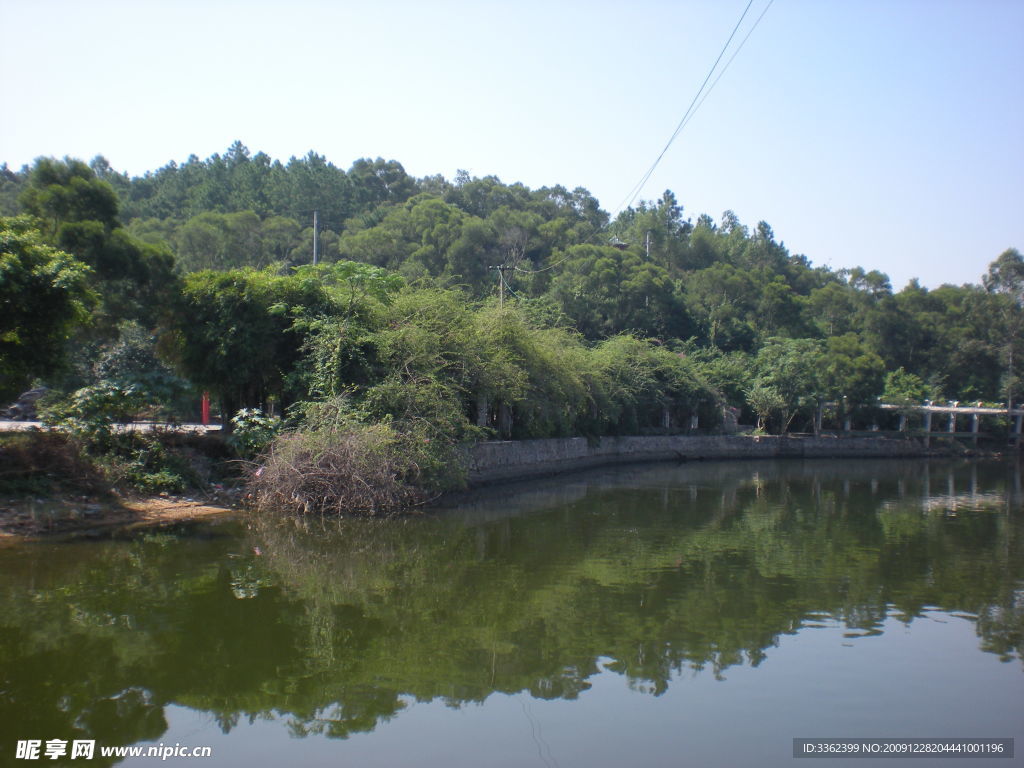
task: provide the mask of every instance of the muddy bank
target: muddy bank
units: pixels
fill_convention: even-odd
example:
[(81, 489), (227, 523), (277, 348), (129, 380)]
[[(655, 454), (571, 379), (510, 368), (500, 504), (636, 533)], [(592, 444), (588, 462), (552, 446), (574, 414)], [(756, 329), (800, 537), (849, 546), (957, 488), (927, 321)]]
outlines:
[(238, 514), (238, 509), (216, 499), (198, 499), (175, 497), (133, 498), (98, 500), (79, 497), (56, 498), (34, 498), (0, 499), (0, 543), (22, 541), (58, 535), (84, 535), (107, 532), (113, 529), (128, 529), (166, 525), (208, 518)]

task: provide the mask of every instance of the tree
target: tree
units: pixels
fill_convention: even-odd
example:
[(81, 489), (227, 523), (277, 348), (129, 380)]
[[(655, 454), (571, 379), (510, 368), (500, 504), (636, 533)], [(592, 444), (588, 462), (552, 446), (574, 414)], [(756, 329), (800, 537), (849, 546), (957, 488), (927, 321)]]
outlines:
[(1012, 411), (1016, 384), (1016, 348), (1020, 345), (1024, 323), (1024, 258), (1014, 247), (1003, 252), (990, 266), (982, 282), (988, 292), (998, 297), (998, 317), (1002, 338), (1002, 344), (1006, 370), (1004, 383), (1008, 406)]
[(782, 413), (786, 407), (786, 403), (782, 396), (774, 387), (758, 384), (745, 391), (745, 396), (748, 404), (757, 416), (757, 430), (762, 432), (766, 430), (769, 421), (774, 415)]
[(927, 386), (917, 375), (908, 372), (901, 366), (897, 370), (888, 372), (885, 377), (885, 384), (882, 397), (885, 403), (899, 405), (919, 405), (930, 395)]
[(177, 255), (180, 268), (186, 272), (197, 271), (203, 269), (223, 269), (241, 266), (227, 262), (224, 227), (220, 226), (222, 214), (206, 213), (192, 218), (177, 230)]
[(119, 326), (119, 338), (114, 342), (104, 345), (92, 367), (94, 383), (108, 382), (116, 385), (122, 390), (133, 388), (141, 395), (145, 402), (158, 406), (161, 410), (173, 412), (174, 407), (182, 408), (186, 395), (190, 394), (187, 382), (175, 375), (172, 369), (158, 356), (158, 338), (134, 321), (126, 321)]
[(6, 400), (22, 391), (34, 378), (58, 373), (65, 363), (68, 340), (76, 327), (87, 319), (89, 307), (95, 302), (95, 296), (88, 287), (89, 268), (66, 253), (45, 244), (28, 217), (0, 219), (0, 400)]
[(381, 203), (402, 203), (416, 193), (415, 182), (405, 171), (402, 165), (394, 160), (385, 160), (379, 157), (374, 160), (363, 158), (355, 161), (348, 172), (348, 176), (354, 186), (356, 198), (363, 208), (367, 209)]
[(241, 407), (264, 407), (268, 397), (273, 396), (286, 403), (302, 393), (294, 390), (295, 370), (309, 327), (305, 320), (335, 311), (336, 306), (314, 274), (280, 276), (269, 270), (257, 271), (247, 268), (223, 272), (201, 271), (186, 276), (177, 326), (180, 343), (178, 354), (184, 373), (196, 384), (218, 394), (226, 416), (231, 416)]
[(29, 175), (27, 184), (20, 197), (20, 202), (25, 212), (45, 221), (46, 233), (50, 238), (56, 238), (63, 224), (70, 222), (95, 221), (110, 229), (119, 226), (117, 195), (109, 183), (98, 178), (93, 170), (85, 163), (69, 158), (61, 161), (51, 158), (40, 158), (36, 162)]
[(641, 201), (636, 209), (629, 207), (619, 215), (610, 231), (620, 239), (643, 250), (654, 262), (676, 274), (678, 269), (687, 266), (685, 256), (692, 224), (683, 217), (683, 206), (679, 205), (671, 190), (666, 190), (656, 203)]
[(848, 270), (843, 270), (840, 274), (845, 274), (848, 279), (848, 284), (854, 289), (875, 297), (890, 295), (892, 291), (891, 283), (887, 275), (876, 270), (866, 271), (860, 267), (855, 267)]
[(758, 352), (755, 363), (758, 374), (754, 389), (759, 392), (774, 393), (768, 400), (773, 400), (777, 405), (781, 434), (786, 433), (793, 419), (799, 411), (807, 410), (816, 404), (822, 395), (824, 387), (821, 378), (823, 353), (820, 341), (805, 339), (770, 338)]
[(754, 311), (759, 295), (757, 283), (749, 273), (723, 262), (716, 262), (711, 267), (689, 274), (684, 282), (685, 296), (692, 313), (704, 327), (706, 337), (711, 346), (723, 350), (749, 350), (753, 345), (756, 331), (747, 319)]
[(701, 377), (698, 365), (684, 355), (671, 351), (656, 343), (624, 334), (605, 340), (590, 353), (594, 369), (601, 375), (597, 384), (606, 391), (596, 393), (605, 412), (603, 430), (621, 434), (635, 434), (644, 429), (685, 425), (689, 416), (703, 412), (705, 419), (710, 416), (709, 407), (718, 404), (718, 398)]
[(806, 302), (792, 290), (781, 275), (776, 275), (763, 285), (760, 299), (757, 306), (757, 314), (760, 320), (760, 329), (767, 335), (780, 335), (784, 333), (793, 336), (804, 336), (801, 309)]
[(302, 229), (298, 221), (282, 216), (270, 216), (262, 221), (261, 234), (264, 257), (270, 262), (285, 261), (293, 249), (305, 244), (300, 242), (300, 237)]
[(853, 332), (839, 336), (832, 336), (827, 340), (822, 363), (821, 379), (823, 394), (839, 403), (842, 417), (874, 406), (883, 391), (885, 382), (885, 367), (881, 358), (876, 354)]
[(32, 169), (20, 199), (26, 211), (41, 220), (43, 234), (48, 243), (69, 253), (92, 268), (89, 274), (92, 286), (101, 299), (95, 310), (94, 332), (101, 336), (115, 336), (117, 323), (125, 319), (136, 319), (152, 328), (177, 290), (173, 255), (165, 248), (136, 240), (121, 225), (118, 215), (118, 199), (110, 184), (98, 178), (89, 166), (79, 160), (40, 158)]
[(18, 199), (27, 178), (27, 169), (23, 168), (20, 173), (10, 170), (5, 162), (0, 167), (0, 216), (16, 216), (19, 212)]
[(332, 294), (345, 321), (356, 315), (368, 312), (367, 302), (372, 300), (385, 305), (390, 304), (394, 295), (403, 287), (404, 282), (400, 276), (378, 267), (363, 263), (348, 261), (341, 261), (328, 264), (299, 266), (295, 270), (296, 277), (312, 280), (321, 284)]
[[(656, 264), (646, 262), (637, 249), (621, 250), (609, 246), (579, 245), (570, 247), (562, 257), (561, 270), (553, 279), (549, 295), (560, 303), (564, 313), (576, 320), (577, 328), (587, 337), (593, 339), (611, 336), (628, 331), (650, 336), (669, 337), (689, 337), (694, 330), (688, 313), (680, 301), (666, 270)], [(557, 251), (553, 256), (556, 261), (561, 257)]]
[(826, 337), (843, 334), (851, 330), (855, 324), (856, 302), (852, 289), (838, 282), (832, 281), (811, 291), (807, 304), (810, 315), (821, 334)]

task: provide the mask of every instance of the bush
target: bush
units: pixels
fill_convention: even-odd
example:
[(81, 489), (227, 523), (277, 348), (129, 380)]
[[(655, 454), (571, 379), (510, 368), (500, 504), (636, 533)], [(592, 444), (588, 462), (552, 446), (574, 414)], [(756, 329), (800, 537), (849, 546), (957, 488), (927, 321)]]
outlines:
[(264, 451), (281, 429), (282, 423), (280, 419), (274, 416), (268, 416), (259, 409), (251, 408), (245, 408), (238, 411), (231, 420), (233, 429), (226, 441), (243, 457), (252, 458)]
[[(205, 480), (196, 469), (196, 453), (167, 445), (170, 434), (116, 429), (115, 424), (127, 421), (150, 401), (141, 385), (103, 379), (93, 385), (79, 389), (71, 395), (44, 408), (43, 419), (50, 424), (60, 426), (65, 430), (68, 449), (78, 454), (78, 472), (87, 465), (92, 475), (102, 477), (107, 485), (147, 493), (180, 493), (190, 486), (203, 486)], [(263, 447), (273, 434), (260, 443), (256, 424), (265, 429), (266, 418), (261, 415), (243, 430), (242, 438)]]
[(108, 487), (104, 476), (91, 460), (82, 453), (77, 443), (64, 433), (33, 432), (0, 434), (0, 493), (7, 495), (71, 493), (81, 493), (92, 494), (104, 491)]
[(462, 476), (450, 446), (432, 444), (430, 438), (415, 432), (399, 432), (386, 422), (372, 425), (350, 423), (342, 428), (280, 434), (271, 445), (264, 465), (254, 471), (248, 480), (251, 497), (256, 509), (303, 514), (391, 514), (424, 503), (433, 493), (455, 484)]
[(63, 427), (89, 450), (104, 450), (110, 447), (114, 433), (113, 424), (129, 422), (133, 415), (145, 405), (146, 399), (139, 387), (101, 379), (97, 384), (77, 390), (65, 399), (45, 405), (41, 415), (44, 422), (50, 425)]
[(113, 485), (134, 490), (143, 493), (182, 493), (187, 487), (201, 485), (202, 481), (194, 467), (194, 458), (186, 451), (165, 445), (165, 436), (155, 433), (117, 435), (108, 453), (98, 458), (97, 462), (104, 470)]

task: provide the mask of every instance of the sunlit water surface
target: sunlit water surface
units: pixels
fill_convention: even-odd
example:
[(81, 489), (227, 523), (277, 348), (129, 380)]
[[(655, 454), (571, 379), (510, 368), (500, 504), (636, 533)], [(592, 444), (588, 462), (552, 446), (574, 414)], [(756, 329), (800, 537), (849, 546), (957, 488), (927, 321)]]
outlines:
[[(794, 737), (1013, 737), (1024, 750), (1024, 549), (1020, 468), (1009, 462), (815, 462), (710, 463), (632, 467), (487, 490), (457, 507), (397, 521), (346, 520), (305, 526), (248, 520), (148, 533), (123, 539), (23, 545), (0, 551), (0, 764), (12, 764), (18, 739), (88, 739), (102, 745), (210, 745), (209, 759), (165, 761), (216, 766), (791, 766)], [(952, 759), (948, 766), (1020, 764), (1017, 759)], [(863, 765), (863, 760), (828, 759), (826, 766)], [(870, 765), (906, 765), (904, 760), (872, 760)], [(98, 755), (82, 765), (114, 764)], [(153, 757), (121, 761), (152, 766)]]

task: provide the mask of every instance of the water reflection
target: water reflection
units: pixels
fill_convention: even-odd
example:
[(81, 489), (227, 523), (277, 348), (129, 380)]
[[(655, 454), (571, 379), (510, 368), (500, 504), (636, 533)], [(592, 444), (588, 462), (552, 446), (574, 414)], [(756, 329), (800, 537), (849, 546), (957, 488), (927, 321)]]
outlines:
[(439, 700), (457, 708), (501, 692), (551, 700), (579, 698), (602, 669), (624, 676), (633, 690), (660, 696), (684, 674), (723, 677), (730, 667), (764, 665), (782, 636), (840, 622), (848, 644), (877, 642), (893, 619), (909, 625), (940, 610), (974, 620), (980, 649), (1018, 666), (1024, 625), (1024, 556), (1019, 467), (997, 462), (703, 463), (635, 468), (533, 484), (529, 490), (491, 489), (452, 509), (398, 521), (347, 520), (301, 525), (271, 521), (144, 535), (130, 540), (25, 546), (0, 551), (0, 745), (27, 738), (94, 739), (107, 746), (160, 738), (166, 730), (165, 708), (172, 703), (211, 714), (224, 731), (257, 718), (278, 719), (297, 737), (315, 733), (338, 737), (372, 730), (413, 702)]

